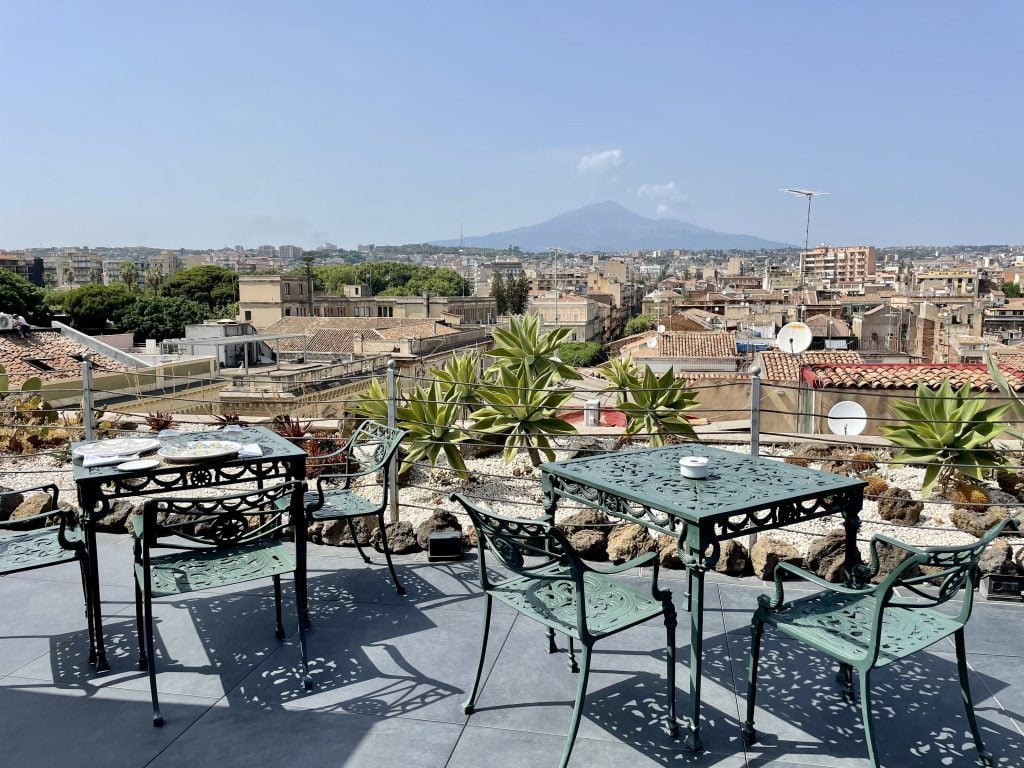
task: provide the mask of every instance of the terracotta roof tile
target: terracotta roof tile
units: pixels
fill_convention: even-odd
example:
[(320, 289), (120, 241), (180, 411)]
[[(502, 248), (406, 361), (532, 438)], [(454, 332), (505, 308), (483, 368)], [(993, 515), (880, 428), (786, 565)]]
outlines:
[[(0, 332), (0, 362), (6, 370), (10, 386), (17, 389), (29, 378), (37, 377), (43, 381), (53, 381), (80, 377), (82, 364), (79, 356), (89, 351), (86, 347), (64, 336), (56, 329), (33, 329), (24, 340), (14, 332)], [(96, 372), (113, 372), (126, 370), (126, 366), (93, 351), (91, 359)], [(39, 361), (39, 366), (28, 361)]]
[[(985, 365), (913, 364), (863, 364), (859, 365), (812, 365), (804, 367), (804, 373), (815, 388), (904, 389), (913, 389), (922, 383), (931, 388), (938, 388), (947, 377), (956, 388), (968, 383), (975, 389), (985, 391), (996, 391), (997, 387)], [(1016, 391), (1024, 391), (1024, 373), (1014, 370), (1004, 370), (1006, 377)]]
[(669, 331), (659, 335), (657, 347), (651, 348), (642, 345), (634, 355), (638, 360), (651, 357), (672, 358), (732, 358), (737, 357), (735, 332), (704, 332)]
[(843, 350), (820, 350), (806, 352), (798, 354), (792, 354), (780, 351), (764, 351), (761, 356), (763, 368), (762, 379), (768, 381), (799, 382), (801, 367), (807, 365), (854, 365), (864, 363), (863, 359), (857, 351)]

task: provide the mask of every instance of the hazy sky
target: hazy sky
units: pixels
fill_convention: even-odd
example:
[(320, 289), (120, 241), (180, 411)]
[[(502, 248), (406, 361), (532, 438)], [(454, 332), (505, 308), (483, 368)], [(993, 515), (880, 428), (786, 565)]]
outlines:
[(680, 2), (365, 0), (142, 2), (3, 0), (0, 5), (0, 247), (142, 244), (165, 247), (217, 247), (236, 244), (403, 243), (484, 233), (531, 224), (587, 203), (612, 199), (643, 215), (670, 215), (705, 227), (796, 243), (803, 239), (804, 203), (777, 190), (799, 185), (832, 193), (814, 203), (811, 240), (836, 244), (1022, 243), (1024, 235), (1024, 2), (861, 1), (857, 2)]

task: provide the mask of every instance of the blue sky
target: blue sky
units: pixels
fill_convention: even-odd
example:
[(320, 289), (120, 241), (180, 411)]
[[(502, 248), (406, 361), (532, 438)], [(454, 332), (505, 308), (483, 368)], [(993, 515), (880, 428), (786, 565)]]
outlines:
[(163, 247), (217, 247), (236, 244), (401, 243), (481, 234), (533, 223), (590, 202), (613, 199), (646, 216), (668, 215), (710, 228), (790, 242), (803, 241), (804, 204), (777, 189), (797, 185), (832, 193), (814, 203), (811, 241), (878, 244), (1024, 243), (1024, 45), (1024, 2), (854, 2), (532, 2), (258, 2), (50, 2), (6, 0), (0, 6), (0, 247), (144, 244)]

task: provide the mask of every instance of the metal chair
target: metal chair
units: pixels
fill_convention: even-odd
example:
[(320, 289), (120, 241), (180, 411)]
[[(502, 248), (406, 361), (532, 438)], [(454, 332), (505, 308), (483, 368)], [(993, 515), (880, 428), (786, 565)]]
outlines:
[[(49, 511), (16, 520), (0, 521), (0, 576), (79, 561), (90, 645), (90, 661), (94, 652), (94, 625), (89, 596), (89, 557), (86, 549), (84, 532), (76, 516), (71, 510), (58, 508), (59, 490), (55, 484), (47, 484), (28, 488), (0, 492), (0, 501), (15, 495), (24, 496), (34, 491), (40, 491), (50, 496)], [(46, 521), (55, 516), (59, 519), (56, 525), (46, 525)]]
[[(289, 526), (298, 527), (302, 525), (304, 482), (287, 482), (268, 488), (206, 498), (151, 498), (144, 503), (142, 515), (135, 515), (131, 521), (134, 535), (136, 612), (140, 647), (139, 668), (148, 669), (153, 709), (153, 722), (157, 727), (163, 724), (157, 693), (152, 598), (221, 587), (267, 577), (273, 579), (276, 619), (276, 636), (280, 641), (285, 637), (281, 604), (281, 575), (289, 572), (294, 574), (303, 684), (307, 689), (313, 686), (308, 670), (305, 634), (306, 576), (305, 541), (300, 535), (290, 542)], [(153, 554), (164, 549), (173, 550), (165, 554)]]
[[(954, 547), (917, 548), (879, 534), (870, 541), (871, 564), (857, 568), (866, 583), (879, 572), (879, 546), (883, 544), (903, 550), (909, 556), (875, 587), (853, 588), (832, 584), (786, 562), (779, 563), (775, 572), (775, 597), (761, 595), (751, 623), (752, 641), (748, 680), (747, 714), (742, 733), (747, 744), (755, 743), (754, 715), (757, 675), (763, 629), (765, 624), (837, 660), (840, 666), (837, 679), (852, 702), (855, 698), (853, 672), (857, 672), (864, 732), (870, 763), (877, 768), (879, 763), (871, 718), (870, 670), (901, 660), (949, 636), (954, 636), (961, 694), (981, 762), (991, 766), (991, 755), (985, 751), (973, 708), (964, 643), (964, 627), (971, 615), (976, 566), (983, 552), (1011, 520), (1006, 520), (989, 530), (984, 537), (969, 545)], [(787, 572), (823, 588), (820, 592), (786, 602), (782, 577)], [(953, 613), (936, 610), (964, 588), (961, 610)], [(938, 583), (937, 590), (928, 590), (928, 582)]]
[[(580, 723), (591, 664), (592, 648), (597, 641), (662, 615), (666, 626), (667, 678), (669, 707), (664, 730), (674, 737), (677, 732), (675, 709), (675, 638), (676, 614), (670, 591), (658, 588), (658, 553), (650, 553), (612, 568), (597, 570), (583, 562), (560, 530), (546, 522), (503, 517), (486, 512), (459, 493), (450, 497), (461, 504), (469, 515), (477, 532), (479, 577), (485, 598), (484, 627), (479, 659), (473, 683), (462, 710), (468, 715), (473, 712), (486, 654), (492, 604), (495, 598), (523, 615), (569, 638), (569, 668), (580, 675), (569, 730), (560, 763), (561, 768), (568, 764)], [(607, 577), (648, 563), (652, 569), (650, 597)], [(487, 564), (489, 554), (514, 575), (500, 581), (492, 581)], [(581, 644), (582, 668), (575, 661), (574, 640)]]
[[(339, 463), (340, 471), (332, 468), (316, 477), (316, 490), (307, 492), (305, 497), (307, 522), (319, 522), (333, 520), (345, 520), (358, 551), (365, 563), (372, 563), (360, 544), (353, 522), (358, 517), (376, 517), (380, 530), (382, 548), (397, 594), (405, 594), (394, 567), (386, 534), (384, 516), (389, 500), (392, 458), (408, 432), (367, 420), (360, 423), (343, 448), (332, 453), (314, 457), (317, 464), (329, 467)], [(369, 500), (352, 489), (352, 483), (356, 478), (382, 473), (382, 494), (379, 503)], [(326, 483), (339, 483), (341, 486), (327, 487)]]

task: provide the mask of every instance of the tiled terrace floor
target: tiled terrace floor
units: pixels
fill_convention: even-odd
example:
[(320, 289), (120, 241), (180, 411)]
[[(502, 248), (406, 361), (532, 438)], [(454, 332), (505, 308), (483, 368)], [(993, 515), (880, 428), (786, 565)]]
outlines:
[[(0, 579), (0, 758), (4, 766), (154, 766), (344, 766), (354, 768), (531, 768), (557, 765), (575, 688), (563, 654), (547, 655), (541, 629), (498, 608), (478, 713), (466, 719), (460, 709), (475, 661), (481, 618), (474, 562), (438, 565), (414, 558), (397, 559), (409, 596), (396, 596), (382, 566), (365, 567), (352, 550), (312, 547), (310, 579), (314, 628), (308, 639), (316, 687), (305, 693), (296, 676), (298, 653), (293, 637), (276, 642), (269, 585), (158, 602), (157, 613), (164, 728), (151, 727), (147, 680), (137, 669), (130, 548), (127, 538), (103, 536), (100, 544), (103, 595), (112, 671), (98, 677), (86, 663), (86, 637), (75, 568), (48, 569)], [(652, 722), (665, 705), (661, 653), (664, 628), (655, 622), (599, 644), (587, 704), (572, 766), (644, 768), (648, 766), (863, 766), (866, 762), (858, 712), (839, 698), (828, 662), (769, 635), (766, 641), (758, 724), (763, 743), (745, 752), (739, 737), (750, 612), (762, 587), (759, 582), (713, 579), (707, 589), (704, 738), (709, 752), (699, 756), (684, 752)], [(941, 644), (918, 658), (875, 674), (876, 721), (883, 762), (887, 766), (976, 766), (958, 691), (951, 644)], [(967, 629), (976, 703), (988, 745), (1000, 766), (1024, 766), (1024, 606), (980, 602)], [(686, 659), (688, 633), (681, 622), (678, 657)], [(679, 668), (679, 706), (685, 702), (685, 665)], [(682, 592), (678, 574), (669, 573), (677, 599)], [(294, 608), (288, 591), (285, 610)]]

